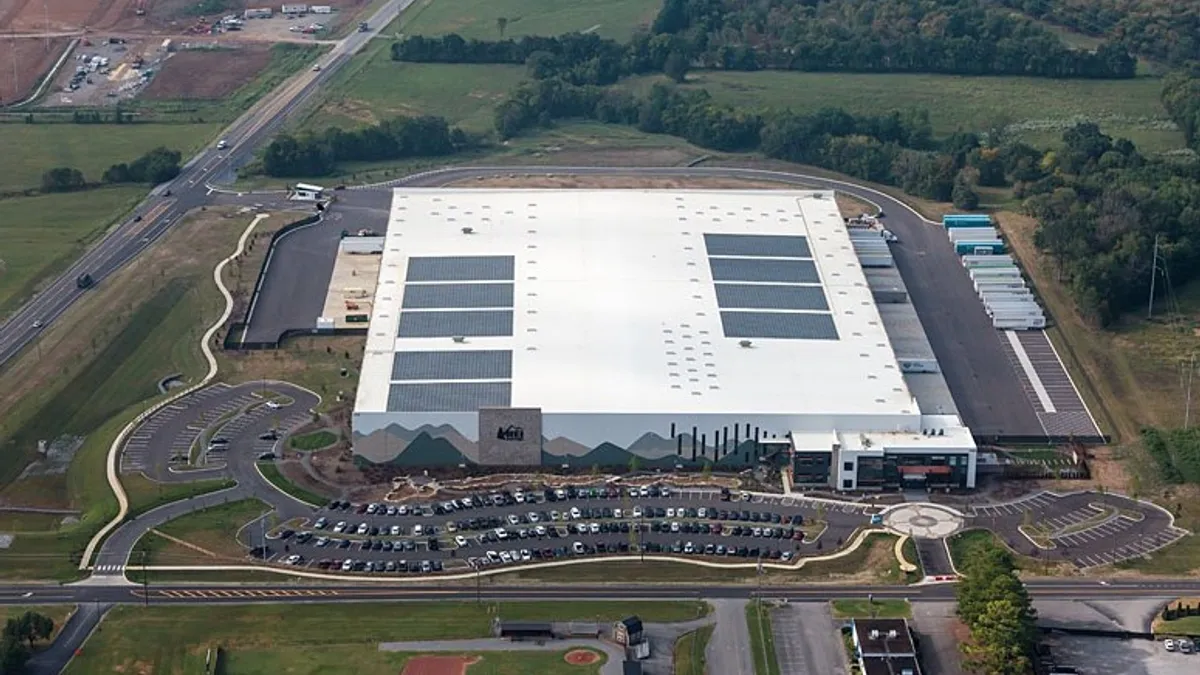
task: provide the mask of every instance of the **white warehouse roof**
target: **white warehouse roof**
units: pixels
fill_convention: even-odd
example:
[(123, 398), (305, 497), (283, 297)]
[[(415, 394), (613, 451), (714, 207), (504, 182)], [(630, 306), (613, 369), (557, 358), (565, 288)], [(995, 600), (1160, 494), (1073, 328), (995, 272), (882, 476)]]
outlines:
[(489, 406), (536, 407), (547, 413), (736, 413), (802, 415), (836, 427), (838, 417), (864, 415), (913, 428), (920, 412), (907, 386), (831, 192), (778, 190), (563, 190), (397, 189), (394, 197), (356, 404), (356, 412), (470, 412)]

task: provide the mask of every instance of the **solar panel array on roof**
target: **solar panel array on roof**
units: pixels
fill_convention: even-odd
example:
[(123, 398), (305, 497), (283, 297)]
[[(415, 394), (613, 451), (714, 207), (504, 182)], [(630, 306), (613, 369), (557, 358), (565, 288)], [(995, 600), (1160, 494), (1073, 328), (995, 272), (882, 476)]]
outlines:
[(719, 283), (715, 285), (718, 306), (723, 309), (762, 309), (785, 310), (826, 310), (830, 309), (821, 286), (778, 285), (770, 284), (733, 284)]
[(721, 318), (725, 336), (731, 338), (801, 339), (816, 340), (838, 340), (837, 330), (831, 314), (786, 312), (721, 311)]
[(782, 257), (787, 258), (812, 258), (806, 237), (798, 235), (765, 235), (719, 234), (708, 233), (704, 235), (708, 256)]
[(472, 310), (470, 311), (403, 311), (400, 316), (398, 338), (456, 337), (455, 336), (471, 337), (511, 336), (513, 329), (513, 310)]
[(514, 279), (515, 261), (513, 256), (442, 256), (440, 257), (410, 257), (408, 262), (406, 282), (477, 281), (509, 281)]
[(476, 412), (482, 407), (507, 407), (511, 405), (511, 382), (435, 382), (433, 383), (394, 383), (390, 386), (387, 405), (388, 412)]
[(513, 307), (514, 287), (513, 283), (442, 283), (438, 284), (405, 284), (402, 305), (402, 309), (443, 309), (466, 308), (509, 308)]
[(415, 351), (395, 353), (391, 380), (396, 381), (410, 381), (429, 380), (438, 381), (473, 380), (506, 380), (512, 378), (512, 352), (508, 350), (466, 350), (462, 351)]
[(720, 281), (763, 282), (814, 284), (820, 281), (815, 265), (811, 260), (795, 260), (727, 258), (719, 258), (709, 257), (713, 280)]

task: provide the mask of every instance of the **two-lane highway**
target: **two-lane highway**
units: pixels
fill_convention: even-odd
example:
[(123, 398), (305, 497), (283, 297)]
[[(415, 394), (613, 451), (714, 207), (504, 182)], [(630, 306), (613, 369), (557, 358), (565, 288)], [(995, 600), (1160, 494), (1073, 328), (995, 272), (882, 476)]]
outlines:
[(147, 198), (55, 280), (45, 286), (29, 301), (0, 324), (0, 367), (16, 355), (87, 292), (76, 285), (76, 279), (86, 272), (97, 284), (129, 262), (178, 222), (183, 214), (206, 203), (210, 192), (209, 183), (232, 176), (234, 170), (248, 162), (256, 150), (271, 135), (354, 55), (414, 1), (391, 0), (368, 19), (369, 31), (351, 33), (317, 61), (318, 70), (306, 69), (286, 81), (243, 114), (222, 133), (230, 147), (220, 151), (210, 146), (188, 161), (177, 178), (155, 188)]

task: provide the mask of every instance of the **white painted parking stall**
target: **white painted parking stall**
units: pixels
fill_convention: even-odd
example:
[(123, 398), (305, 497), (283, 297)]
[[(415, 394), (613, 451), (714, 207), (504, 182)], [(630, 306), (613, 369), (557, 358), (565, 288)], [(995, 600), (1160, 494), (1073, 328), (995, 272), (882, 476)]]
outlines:
[(1034, 510), (1044, 510), (1054, 506), (1059, 499), (1050, 494), (1042, 492), (1016, 501), (1000, 504), (977, 506), (971, 506), (970, 511), (971, 515), (982, 517), (1000, 517), (1020, 515), (1025, 511)]
[(1079, 556), (1073, 559), (1074, 564), (1083, 569), (1112, 564), (1147, 555), (1174, 543), (1188, 533), (1184, 530), (1173, 526), (1167, 529), (1145, 536), (1135, 541), (1123, 545), (1110, 551), (1102, 551)]

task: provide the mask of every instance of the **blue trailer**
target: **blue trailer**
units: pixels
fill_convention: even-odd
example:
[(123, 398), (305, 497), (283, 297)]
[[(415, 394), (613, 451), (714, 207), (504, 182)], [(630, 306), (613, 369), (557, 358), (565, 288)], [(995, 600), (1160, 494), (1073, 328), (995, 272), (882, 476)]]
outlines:
[(984, 214), (952, 214), (943, 216), (942, 223), (946, 229), (961, 227), (985, 227), (992, 226), (993, 222), (991, 216)]
[(1001, 254), (1006, 252), (1005, 244), (1001, 241), (997, 240), (991, 241), (967, 241), (955, 243), (955, 250), (958, 255), (978, 255)]

